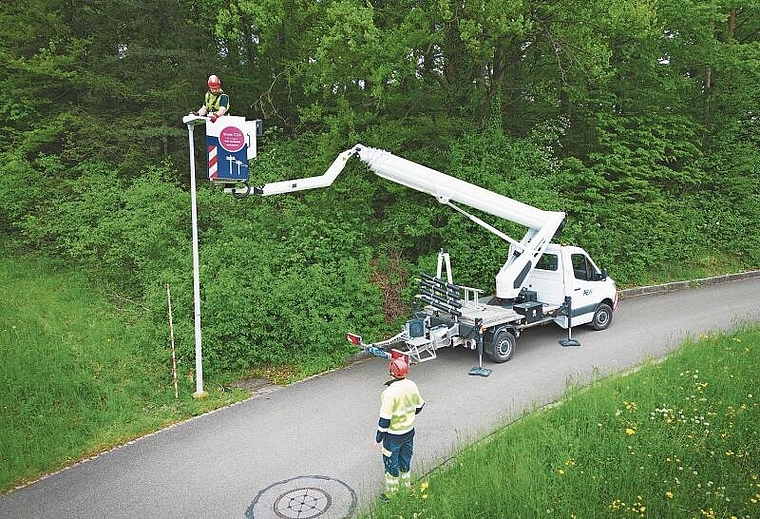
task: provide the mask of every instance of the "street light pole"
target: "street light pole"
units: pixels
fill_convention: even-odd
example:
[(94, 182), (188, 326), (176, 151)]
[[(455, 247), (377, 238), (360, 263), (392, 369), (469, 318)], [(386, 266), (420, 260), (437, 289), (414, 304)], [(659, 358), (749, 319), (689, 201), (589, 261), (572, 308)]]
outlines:
[(199, 117), (186, 116), (183, 120), (187, 124), (189, 137), (190, 159), (191, 201), (192, 225), (193, 280), (194, 286), (194, 317), (195, 331), (196, 391), (193, 395), (194, 398), (203, 398), (208, 395), (203, 388), (202, 347), (201, 320), (199, 266), (198, 232), (197, 225), (197, 210), (195, 168), (194, 137), (194, 125), (200, 122), (205, 122), (205, 118)]
[[(260, 120), (246, 122), (244, 117), (225, 116), (226, 125), (210, 125), (207, 129), (207, 138), (212, 137), (219, 142), (220, 147), (231, 154), (226, 158), (230, 165), (225, 172), (223, 167), (213, 173), (209, 169), (209, 178), (243, 183), (246, 187), (245, 196), (251, 193), (247, 181), (247, 160), (255, 158), (257, 151), (256, 139), (260, 134), (262, 126)], [(194, 125), (205, 124), (209, 118), (192, 113), (183, 117), (183, 123), (187, 124), (189, 137), (191, 189), (194, 301), (195, 347), (196, 369), (196, 391), (193, 395), (194, 399), (208, 396), (203, 387), (202, 344), (200, 294), (198, 236), (195, 159), (194, 134)], [(237, 176), (230, 178), (234, 173), (233, 164), (238, 164)], [(241, 173), (241, 164), (245, 164), (246, 174)], [(236, 194), (235, 188), (231, 188), (231, 193)], [(246, 150), (246, 142), (249, 146)]]

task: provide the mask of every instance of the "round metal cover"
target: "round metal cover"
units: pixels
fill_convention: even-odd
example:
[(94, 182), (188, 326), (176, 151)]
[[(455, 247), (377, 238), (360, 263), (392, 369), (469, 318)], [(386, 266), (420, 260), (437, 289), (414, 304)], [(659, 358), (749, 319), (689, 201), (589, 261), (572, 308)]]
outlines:
[(356, 495), (352, 488), (340, 480), (318, 475), (296, 477), (276, 483), (260, 491), (247, 510), (245, 516), (249, 519), (346, 519), (351, 517), (356, 507)]

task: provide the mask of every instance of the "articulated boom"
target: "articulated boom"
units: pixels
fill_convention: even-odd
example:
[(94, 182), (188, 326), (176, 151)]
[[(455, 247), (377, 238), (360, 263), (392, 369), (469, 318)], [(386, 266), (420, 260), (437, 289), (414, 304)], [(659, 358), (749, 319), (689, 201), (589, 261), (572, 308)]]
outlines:
[[(339, 155), (323, 175), (301, 179), (277, 182), (255, 187), (253, 193), (265, 196), (328, 186), (332, 184), (344, 168), (349, 158), (356, 155), (378, 176), (416, 190), (432, 195), (441, 203), (451, 207), (511, 244), (512, 254), (496, 276), (496, 296), (503, 299), (512, 299), (518, 295), (526, 279), (547, 246), (563, 224), (565, 216), (564, 212), (549, 212), (530, 206), (416, 163), (394, 155), (386, 151), (357, 144)], [(458, 207), (452, 201), (458, 202), (468, 206), (525, 226), (529, 229), (522, 240), (518, 242), (482, 220)]]

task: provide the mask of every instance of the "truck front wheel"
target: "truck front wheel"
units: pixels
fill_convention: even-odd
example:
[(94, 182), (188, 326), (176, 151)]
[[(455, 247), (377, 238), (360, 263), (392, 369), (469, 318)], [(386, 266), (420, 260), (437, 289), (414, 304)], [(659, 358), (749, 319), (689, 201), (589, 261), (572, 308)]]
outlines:
[(514, 335), (507, 330), (503, 329), (498, 331), (493, 337), (491, 350), (489, 351), (489, 355), (494, 362), (498, 363), (502, 363), (510, 360), (514, 352), (516, 344), (516, 339)]
[(604, 303), (600, 303), (595, 310), (592, 320), (590, 324), (593, 329), (599, 331), (607, 329), (610, 325), (612, 320), (612, 314), (613, 312), (610, 306)]

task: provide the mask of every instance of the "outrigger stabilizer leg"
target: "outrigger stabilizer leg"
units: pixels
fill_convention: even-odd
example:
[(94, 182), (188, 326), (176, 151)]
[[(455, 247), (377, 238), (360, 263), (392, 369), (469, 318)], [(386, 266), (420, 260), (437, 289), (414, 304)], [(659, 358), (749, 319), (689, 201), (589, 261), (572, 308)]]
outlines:
[(475, 323), (478, 330), (477, 346), (479, 361), (479, 365), (473, 368), (469, 371), (469, 375), (487, 377), (491, 374), (492, 370), (482, 366), (483, 352), (483, 344), (482, 319), (476, 319)]
[(571, 335), (572, 325), (571, 319), (572, 309), (571, 297), (567, 296), (565, 297), (564, 306), (568, 321), (568, 337), (558, 342), (564, 347), (572, 347), (581, 345), (577, 339), (573, 339)]
[(410, 363), (410, 354), (407, 352), (399, 350), (394, 348), (389, 351), (385, 350), (384, 347), (385, 346), (397, 343), (402, 334), (400, 334), (388, 340), (372, 344), (365, 344), (360, 335), (352, 333), (347, 333), (346, 338), (348, 341), (372, 355), (383, 359), (392, 360), (398, 358), (403, 358), (405, 362)]
[(383, 349), (384, 348), (377, 347), (371, 344), (367, 344), (363, 343), (362, 337), (360, 335), (352, 333), (346, 333), (346, 339), (350, 342), (356, 346), (373, 355), (380, 358), (391, 359), (391, 354)]

